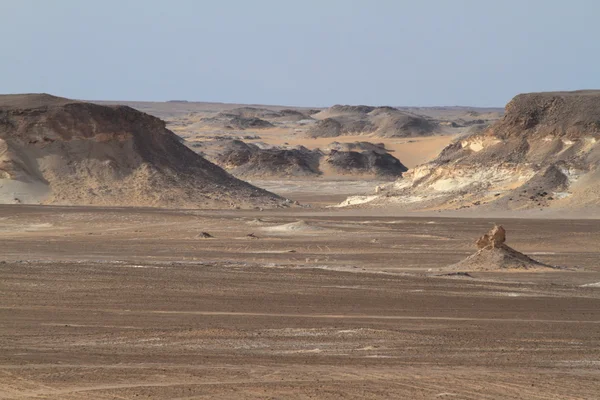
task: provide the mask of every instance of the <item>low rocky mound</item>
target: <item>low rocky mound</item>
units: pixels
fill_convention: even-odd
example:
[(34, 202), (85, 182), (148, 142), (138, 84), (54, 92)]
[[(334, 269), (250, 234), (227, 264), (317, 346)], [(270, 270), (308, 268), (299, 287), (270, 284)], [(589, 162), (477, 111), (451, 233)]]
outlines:
[(279, 111), (279, 116), (272, 119), (286, 121), (305, 121), (312, 120), (311, 114), (311, 110), (301, 112), (297, 110), (289, 109), (284, 109)]
[(518, 210), (549, 207), (554, 208), (566, 208), (597, 209), (600, 204), (600, 106), (600, 91), (579, 91), (575, 92), (539, 93), (518, 95), (507, 105), (504, 117), (483, 131), (477, 131), (456, 141), (444, 149), (435, 160), (410, 170), (395, 184), (387, 188), (385, 196), (371, 199), (372, 204), (393, 202), (417, 208), (434, 207), (458, 209), (476, 207), (483, 207), (502, 210)]
[(280, 205), (284, 201), (277, 196), (239, 180), (187, 148), (175, 134), (165, 128), (165, 123), (157, 118), (125, 106), (104, 106), (45, 95), (0, 95), (0, 200), (4, 202), (128, 206), (184, 207), (188, 208)]
[(254, 118), (267, 119), (279, 117), (281, 115), (276, 111), (271, 110), (264, 108), (260, 108), (252, 107), (246, 106), (248, 107), (241, 107), (232, 109), (220, 114), (227, 115), (237, 116), (245, 118)]
[(238, 107), (240, 108), (231, 109), (222, 115), (236, 116), (249, 119), (254, 118), (270, 121), (293, 121), (310, 120), (310, 110), (307, 112), (302, 112), (298, 110), (292, 109), (272, 110), (263, 108), (249, 107)]
[(226, 112), (222, 112), (213, 117), (208, 117), (200, 119), (199, 126), (208, 127), (225, 130), (263, 129), (275, 127), (272, 123), (263, 119), (243, 113), (237, 113), (228, 111)]
[(384, 153), (376, 151), (370, 150), (360, 152), (354, 151), (340, 151), (332, 150), (329, 155), (325, 157), (325, 162), (338, 173), (341, 174), (385, 176), (401, 176), (403, 172), (408, 170), (400, 161), (387, 152)]
[(321, 149), (326, 152), (337, 151), (373, 151), (382, 154), (386, 154), (389, 152), (386, 148), (384, 143), (374, 143), (363, 141), (358, 142), (348, 143), (333, 142)]
[(262, 148), (257, 145), (236, 140), (225, 143), (221, 152), (214, 161), (236, 176), (245, 177), (303, 177), (320, 175), (319, 166), (320, 152), (310, 150), (301, 146), (294, 148)]
[(354, 116), (361, 115), (365, 115), (365, 116), (376, 109), (376, 107), (364, 105), (334, 105), (327, 109), (321, 111), (313, 116), (320, 119), (338, 117), (344, 115)]
[[(333, 143), (323, 149), (310, 150), (302, 146), (272, 146), (262, 143), (248, 143), (238, 140), (205, 142), (202, 148), (203, 153), (211, 160), (236, 176), (247, 178), (297, 178), (316, 177), (324, 174), (372, 176), (394, 178), (402, 175), (407, 169), (401, 162), (386, 151), (385, 147), (367, 142), (360, 142), (348, 144)], [(349, 149), (370, 149), (360, 151), (338, 150), (334, 148)]]
[(456, 264), (450, 266), (446, 268), (447, 270), (458, 271), (488, 271), (511, 270), (528, 270), (551, 269), (556, 268), (551, 266), (537, 261), (513, 249), (505, 244), (506, 238), (506, 230), (501, 226), (495, 226), (492, 230), (478, 239), (476, 243), (478, 250), (477, 252)]
[(382, 137), (403, 137), (426, 136), (437, 133), (439, 127), (437, 123), (429, 119), (419, 116), (405, 113), (396, 109), (388, 107), (379, 107), (369, 113), (370, 122), (377, 127), (375, 134)]
[(308, 137), (335, 137), (343, 135), (353, 135), (372, 134), (383, 137), (409, 137), (429, 135), (436, 133), (439, 127), (437, 123), (427, 118), (407, 113), (391, 107), (347, 106), (337, 105), (313, 115), (320, 120), (308, 130)]

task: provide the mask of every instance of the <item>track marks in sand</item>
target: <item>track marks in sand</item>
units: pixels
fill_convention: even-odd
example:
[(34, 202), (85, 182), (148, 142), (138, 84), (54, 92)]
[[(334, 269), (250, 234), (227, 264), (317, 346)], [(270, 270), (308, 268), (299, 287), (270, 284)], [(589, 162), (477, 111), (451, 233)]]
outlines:
[[(549, 323), (572, 324), (596, 324), (600, 325), (600, 320), (562, 320), (540, 319), (500, 318), (486, 318), (464, 317), (389, 315), (342, 314), (337, 314), (273, 313), (247, 312), (207, 311), (161, 310), (133, 310), (111, 309), (95, 309), (91, 308), (87, 309), (80, 308), (79, 311), (85, 311), (101, 313), (128, 314), (128, 315), (141, 314), (166, 315), (185, 315), (208, 316), (256, 317), (277, 318), (297, 318), (330, 319), (384, 320), (449, 321), (470, 321), (495, 322), (504, 323), (508, 322), (515, 323)], [(58, 310), (67, 311), (70, 309), (55, 307), (20, 307), (0, 306), (0, 309), (7, 310), (38, 310), (56, 311)]]
[[(595, 380), (593, 376), (574, 372), (560, 375), (550, 370), (531, 369), (519, 371), (510, 374), (500, 370), (482, 368), (444, 367), (430, 365), (389, 368), (384, 366), (355, 368), (338, 366), (274, 367), (256, 366), (248, 373), (238, 376), (241, 370), (231, 367), (212, 369), (211, 375), (191, 377), (186, 374), (187, 366), (166, 364), (156, 366), (166, 373), (153, 381), (137, 378), (125, 378), (119, 383), (90, 382), (77, 384), (61, 383), (54, 387), (35, 382), (35, 386), (14, 386), (12, 391), (0, 392), (0, 399), (22, 399), (46, 397), (66, 399), (102, 398), (119, 399), (130, 398), (143, 393), (155, 398), (185, 399), (211, 394), (216, 398), (257, 398), (251, 395), (254, 389), (280, 395), (284, 398), (291, 395), (314, 394), (322, 398), (331, 388), (347, 397), (376, 398), (413, 398), (417, 399), (448, 398), (487, 400), (499, 398), (516, 399), (590, 399), (595, 397)], [(3, 375), (0, 379), (15, 378), (19, 381), (34, 382), (13, 374), (9, 376)], [(93, 368), (101, 371), (115, 366), (97, 365)], [(7, 386), (0, 382), (1, 388)], [(143, 363), (139, 368), (145, 369)], [(44, 379), (42, 370), (40, 377)]]

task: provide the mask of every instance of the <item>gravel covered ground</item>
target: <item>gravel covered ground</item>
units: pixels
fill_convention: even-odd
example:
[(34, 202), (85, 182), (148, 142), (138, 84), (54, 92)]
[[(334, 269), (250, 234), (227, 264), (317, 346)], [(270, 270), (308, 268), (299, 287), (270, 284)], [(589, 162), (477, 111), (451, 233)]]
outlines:
[[(600, 225), (594, 220), (504, 220), (428, 218), (370, 217), (310, 210), (255, 212), (0, 206), (0, 230), (4, 262), (0, 264), (0, 398), (104, 399), (147, 398), (172, 399), (320, 398), (597, 399), (600, 383)], [(476, 250), (472, 242), (497, 221), (508, 231), (508, 244), (545, 263), (572, 267), (568, 270), (544, 272), (475, 272), (467, 276), (447, 275), (439, 269), (456, 262)], [(199, 239), (200, 232), (209, 232), (215, 239)]]

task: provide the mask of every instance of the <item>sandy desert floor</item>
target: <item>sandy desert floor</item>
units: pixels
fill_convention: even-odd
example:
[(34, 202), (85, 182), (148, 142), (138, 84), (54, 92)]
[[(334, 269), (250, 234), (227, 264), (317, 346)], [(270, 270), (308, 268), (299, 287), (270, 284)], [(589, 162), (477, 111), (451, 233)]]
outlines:
[[(0, 237), (4, 248), (0, 271), (0, 399), (120, 399), (139, 398), (184, 399), (402, 398), (413, 399), (596, 399), (600, 390), (600, 226), (596, 220), (503, 220), (356, 215), (349, 212), (309, 209), (266, 211), (192, 211), (74, 207), (0, 206)], [(495, 223), (502, 223), (508, 231), (508, 244), (539, 260), (571, 269), (545, 272), (473, 272), (468, 276), (452, 276), (440, 269), (474, 252), (473, 240)], [(202, 231), (212, 234), (212, 240), (198, 237)]]

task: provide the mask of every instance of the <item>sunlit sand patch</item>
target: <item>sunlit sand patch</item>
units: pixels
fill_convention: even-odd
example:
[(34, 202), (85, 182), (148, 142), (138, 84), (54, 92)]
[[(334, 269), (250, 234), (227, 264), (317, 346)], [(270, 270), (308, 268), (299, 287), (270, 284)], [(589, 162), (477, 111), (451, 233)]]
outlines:
[(581, 287), (592, 287), (596, 288), (594, 287), (600, 288), (600, 282), (594, 282), (596, 283), (592, 283), (581, 285)]
[(303, 220), (301, 220), (291, 223), (261, 228), (261, 231), (278, 234), (292, 234), (315, 233), (333, 231), (333, 230), (309, 224)]

